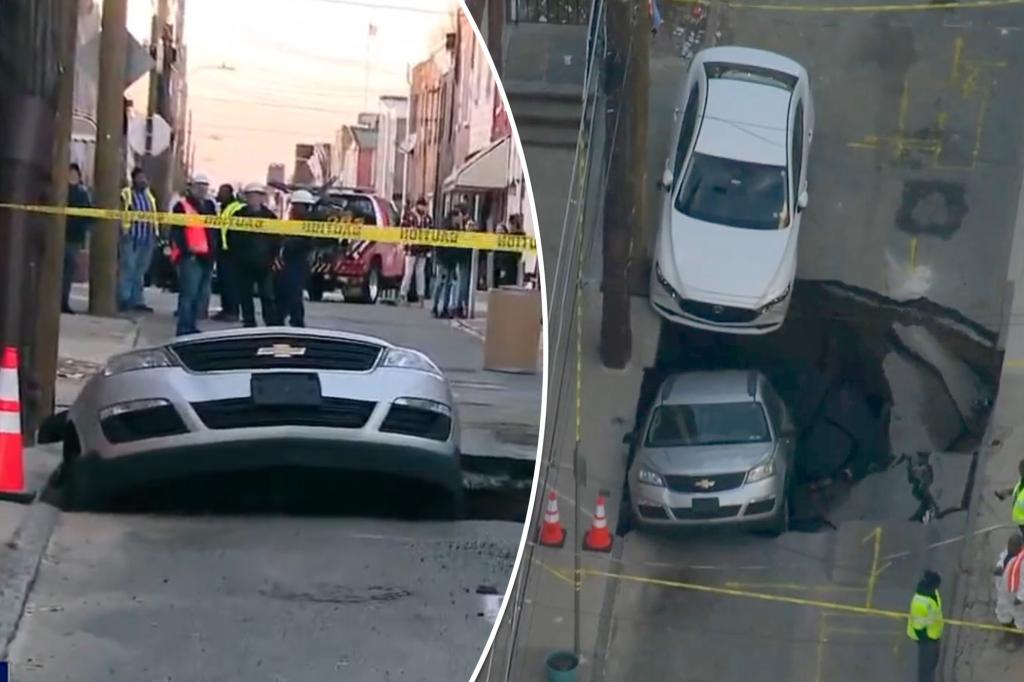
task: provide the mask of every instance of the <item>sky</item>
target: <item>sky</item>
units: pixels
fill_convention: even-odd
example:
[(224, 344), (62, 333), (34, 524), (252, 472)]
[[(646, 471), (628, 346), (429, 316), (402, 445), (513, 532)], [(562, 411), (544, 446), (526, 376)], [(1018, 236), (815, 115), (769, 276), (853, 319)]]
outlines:
[[(188, 50), (189, 106), (192, 110), (197, 172), (206, 174), (214, 182), (264, 182), (269, 163), (284, 163), (289, 178), (294, 168), (295, 143), (333, 142), (336, 129), (355, 121), (360, 111), (376, 111), (380, 95), (409, 96), (408, 69), (442, 47), (444, 34), (452, 29), (459, 0), (201, 0), (191, 0), (186, 4), (185, 39)], [(141, 41), (148, 41), (155, 0), (129, 0), (129, 29)], [(140, 106), (145, 106), (146, 78), (134, 85), (128, 96)], [(370, 37), (369, 24), (377, 26), (376, 36)]]

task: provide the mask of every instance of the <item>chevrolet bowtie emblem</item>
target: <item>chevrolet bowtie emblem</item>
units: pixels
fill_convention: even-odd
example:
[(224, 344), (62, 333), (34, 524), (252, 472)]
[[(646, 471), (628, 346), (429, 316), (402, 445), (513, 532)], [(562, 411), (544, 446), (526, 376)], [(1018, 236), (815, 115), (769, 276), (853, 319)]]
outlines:
[(719, 315), (723, 314), (724, 310), (722, 306), (716, 304), (713, 308), (713, 312), (715, 315)]
[(266, 357), (268, 356), (280, 359), (285, 359), (302, 356), (306, 354), (306, 348), (300, 347), (294, 347), (288, 344), (272, 344), (274, 345), (259, 348), (257, 351), (257, 356)]
[(708, 479), (704, 479), (697, 481), (694, 485), (704, 490), (709, 490), (715, 486), (715, 481)]

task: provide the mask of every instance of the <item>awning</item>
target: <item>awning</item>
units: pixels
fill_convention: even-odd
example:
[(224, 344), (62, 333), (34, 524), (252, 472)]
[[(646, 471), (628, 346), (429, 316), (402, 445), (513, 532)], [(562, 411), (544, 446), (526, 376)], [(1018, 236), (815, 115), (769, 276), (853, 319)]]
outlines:
[(446, 192), (458, 190), (472, 191), (504, 190), (508, 185), (509, 163), (509, 155), (511, 147), (511, 137), (505, 137), (477, 153), (458, 168), (444, 181), (443, 187)]

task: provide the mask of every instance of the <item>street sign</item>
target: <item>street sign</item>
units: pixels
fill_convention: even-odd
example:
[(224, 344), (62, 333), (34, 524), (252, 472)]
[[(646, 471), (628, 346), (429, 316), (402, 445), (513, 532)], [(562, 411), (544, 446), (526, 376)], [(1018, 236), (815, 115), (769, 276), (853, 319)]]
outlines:
[[(125, 70), (125, 90), (147, 73), (152, 70), (155, 64), (147, 48), (137, 41), (129, 31), (127, 54)], [(93, 38), (80, 47), (77, 58), (85, 74), (98, 83), (99, 73), (99, 57), (101, 32), (98, 32)]]
[[(169, 124), (159, 115), (155, 115), (153, 119), (152, 146), (151, 153), (158, 156), (170, 146), (172, 129)], [(128, 131), (128, 142), (132, 150), (140, 154), (146, 153), (146, 116), (133, 116), (129, 122)]]

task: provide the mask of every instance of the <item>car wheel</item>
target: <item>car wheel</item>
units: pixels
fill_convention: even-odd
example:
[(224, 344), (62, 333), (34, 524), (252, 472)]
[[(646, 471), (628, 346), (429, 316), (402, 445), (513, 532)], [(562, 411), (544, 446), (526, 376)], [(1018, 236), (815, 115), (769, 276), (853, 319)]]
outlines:
[(375, 304), (379, 297), (382, 285), (381, 270), (380, 261), (374, 260), (367, 275), (363, 280), (360, 301), (367, 304)]
[(95, 507), (97, 500), (92, 476), (86, 467), (82, 466), (78, 458), (64, 461), (62, 466), (65, 470), (62, 475), (64, 507), (69, 511), (86, 511)]

